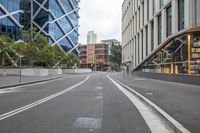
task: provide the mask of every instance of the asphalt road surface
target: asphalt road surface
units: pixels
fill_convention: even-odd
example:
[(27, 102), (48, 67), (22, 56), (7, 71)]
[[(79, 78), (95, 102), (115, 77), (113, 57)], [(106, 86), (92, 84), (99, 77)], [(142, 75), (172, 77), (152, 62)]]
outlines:
[(98, 73), (84, 74), (71, 76), (56, 80), (27, 86), (8, 89), (9, 90), (0, 91), (0, 133), (147, 133), (151, 132), (144, 119), (136, 107), (106, 76), (109, 73), (102, 73)]

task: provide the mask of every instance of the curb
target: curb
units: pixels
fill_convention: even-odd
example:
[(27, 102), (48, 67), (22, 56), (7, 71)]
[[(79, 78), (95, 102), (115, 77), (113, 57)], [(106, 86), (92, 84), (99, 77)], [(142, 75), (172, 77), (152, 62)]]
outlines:
[(26, 85), (34, 84), (43, 82), (50, 81), (58, 79), (69, 76), (69, 74), (65, 74), (64, 76), (56, 77), (57, 78), (52, 78), (41, 80), (30, 82), (28, 82), (16, 84), (3, 86), (0, 86), (0, 89), (4, 89), (14, 87), (18, 87)]
[(121, 85), (126, 89), (137, 97), (144, 102), (147, 106), (151, 108), (153, 112), (159, 115), (159, 116), (168, 127), (172, 128), (175, 133), (191, 133), (190, 131), (185, 128), (178, 122), (163, 110), (155, 104), (139, 93), (137, 92), (133, 89), (122, 83), (122, 82), (111, 76), (108, 76), (111, 78)]

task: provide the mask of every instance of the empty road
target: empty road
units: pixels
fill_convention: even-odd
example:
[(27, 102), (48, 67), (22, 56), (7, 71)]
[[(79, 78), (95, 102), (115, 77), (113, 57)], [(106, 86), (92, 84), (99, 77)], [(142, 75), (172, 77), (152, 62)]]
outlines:
[(12, 88), (0, 91), (0, 133), (88, 133), (92, 132), (97, 133), (129, 133), (133, 132), (137, 133), (147, 133), (151, 132), (149, 128), (137, 109), (125, 95), (121, 93), (119, 89), (107, 78), (106, 73), (94, 73), (90, 74), (75, 75), (53, 81), (20, 87)]

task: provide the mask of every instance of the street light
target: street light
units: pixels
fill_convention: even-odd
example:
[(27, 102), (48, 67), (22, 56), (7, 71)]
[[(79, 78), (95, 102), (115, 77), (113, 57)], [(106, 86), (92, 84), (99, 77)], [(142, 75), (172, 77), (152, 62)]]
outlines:
[(22, 81), (22, 75), (21, 77), (22, 73), (22, 57), (23, 49), (24, 48), (20, 47), (20, 52), (19, 56), (20, 62), (20, 85)]

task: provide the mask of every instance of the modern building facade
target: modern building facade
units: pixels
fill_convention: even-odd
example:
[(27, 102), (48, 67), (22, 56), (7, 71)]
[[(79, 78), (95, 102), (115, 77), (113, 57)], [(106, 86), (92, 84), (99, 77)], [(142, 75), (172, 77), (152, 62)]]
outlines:
[(82, 68), (91, 68), (93, 70), (103, 71), (110, 70), (111, 68), (111, 63), (109, 57), (109, 44), (101, 43), (98, 43), (94, 44), (80, 45), (79, 48), (80, 53), (79, 54), (80, 64)]
[(200, 7), (200, 0), (124, 0), (122, 7), (122, 45), (123, 49), (122, 54), (122, 62), (127, 65), (129, 69), (134, 71), (153, 72), (160, 73), (194, 75), (200, 75)]
[[(58, 45), (63, 51), (67, 53), (72, 51), (78, 53), (78, 35), (79, 37), (78, 30), (79, 26), (78, 23), (79, 13), (78, 15), (79, 5), (77, 0), (1, 0), (0, 7), (1, 14), (0, 21), (1, 27), (6, 27), (6, 30), (1, 28), (0, 31), (1, 34), (10, 34), (9, 36), (15, 39), (19, 39), (20, 34), (20, 30), (23, 29), (36, 28), (37, 32), (36, 38), (40, 34), (45, 35), (48, 39), (49, 44), (53, 46), (54, 45)], [(16, 30), (10, 33), (9, 27)], [(12, 33), (15, 31), (15, 34)]]
[(97, 34), (93, 31), (89, 31), (87, 35), (87, 44), (96, 44), (97, 42)]
[(23, 29), (23, 25), (20, 24), (20, 14), (24, 12), (20, 9), (20, 0), (0, 0), (0, 33), (10, 37), (17, 40), (20, 38), (20, 32), (19, 32), (22, 27)]

